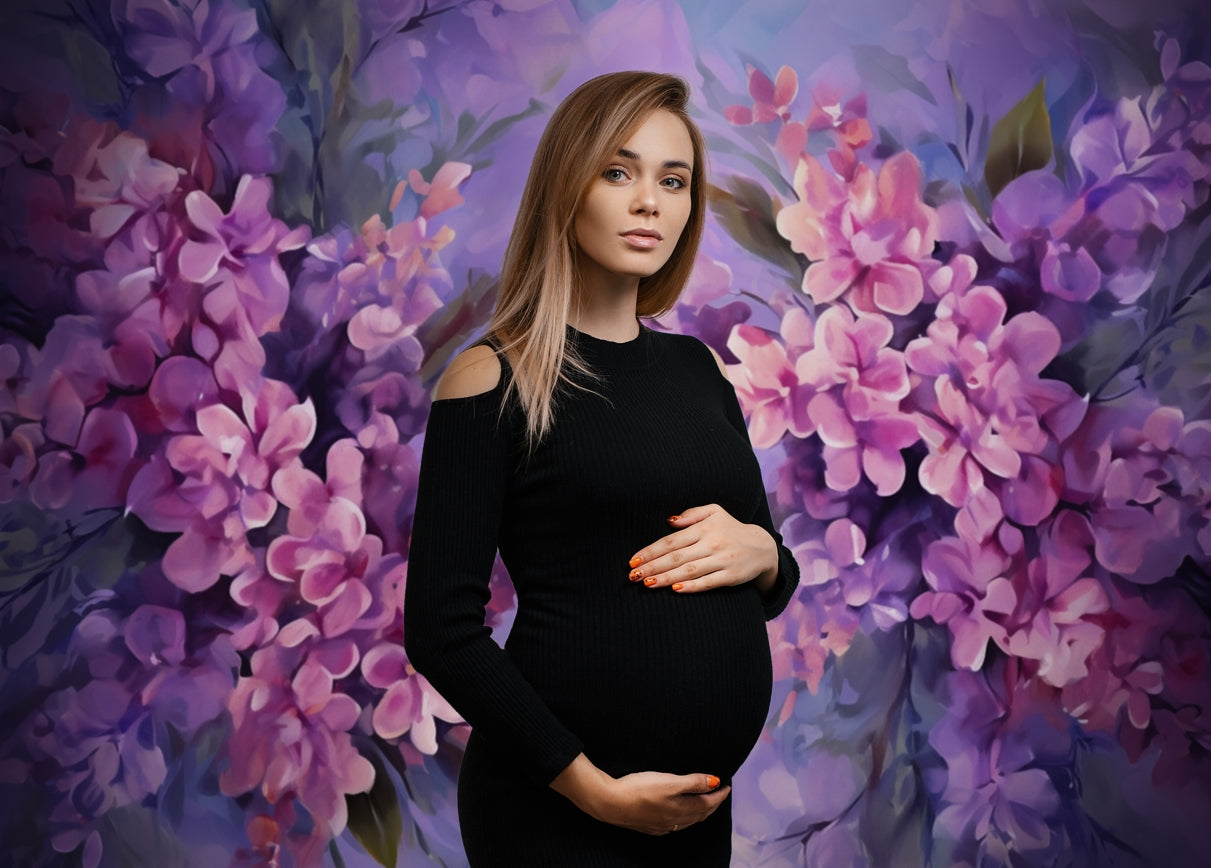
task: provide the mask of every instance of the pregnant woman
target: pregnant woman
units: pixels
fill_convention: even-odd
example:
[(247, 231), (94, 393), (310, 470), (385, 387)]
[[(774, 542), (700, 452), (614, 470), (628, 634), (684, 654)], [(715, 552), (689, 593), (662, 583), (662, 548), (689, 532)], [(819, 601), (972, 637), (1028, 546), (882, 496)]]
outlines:
[[(687, 90), (680, 78), (631, 71), (602, 76), (583, 84), (557, 108), (539, 144), (505, 258), (495, 313), (484, 341), (457, 356), (437, 386), (427, 429), (409, 558), (405, 634), (409, 659), (473, 726), (459, 778), (459, 819), (470, 866), (584, 868), (728, 866), (731, 834), (729, 781), (756, 741), (768, 712), (772, 671), (764, 622), (784, 609), (798, 581), (798, 568), (772, 525), (764, 488), (735, 395), (711, 349), (692, 338), (654, 331), (641, 322), (672, 307), (691, 270), (706, 214), (703, 138), (686, 114)], [(519, 597), (515, 621), (503, 650), (484, 624), (490, 573), (498, 550)]]

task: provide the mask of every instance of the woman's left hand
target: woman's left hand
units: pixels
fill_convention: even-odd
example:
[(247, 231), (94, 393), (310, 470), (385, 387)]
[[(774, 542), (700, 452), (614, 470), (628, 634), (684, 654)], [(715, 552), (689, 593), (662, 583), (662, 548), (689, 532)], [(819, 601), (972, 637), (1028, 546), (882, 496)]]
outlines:
[(677, 530), (636, 552), (630, 562), (632, 581), (641, 581), (649, 588), (671, 587), (677, 592), (690, 593), (755, 581), (763, 594), (772, 588), (777, 576), (778, 560), (776, 543), (770, 534), (760, 526), (741, 523), (715, 503), (692, 508), (667, 520)]

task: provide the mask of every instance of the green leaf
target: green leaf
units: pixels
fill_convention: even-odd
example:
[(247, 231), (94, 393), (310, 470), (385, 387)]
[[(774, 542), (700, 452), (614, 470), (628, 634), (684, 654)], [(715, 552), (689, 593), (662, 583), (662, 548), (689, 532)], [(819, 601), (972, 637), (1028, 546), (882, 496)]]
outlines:
[(366, 757), (375, 767), (374, 782), (369, 792), (347, 795), (348, 830), (374, 860), (386, 868), (394, 868), (397, 863), (399, 847), (403, 832), (403, 823), (400, 806), (394, 785), (387, 770), (376, 754)]
[(878, 45), (854, 45), (851, 50), (858, 70), (864, 83), (869, 87), (874, 86), (884, 91), (907, 90), (932, 105), (938, 105), (930, 89), (912, 72), (905, 57), (897, 55)]
[(984, 174), (988, 188), (994, 198), (1008, 183), (1026, 172), (1046, 167), (1052, 158), (1053, 150), (1050, 119), (1044, 97), (1044, 81), (1040, 83), (993, 125), (989, 142)]
[(422, 382), (435, 381), (456, 351), (462, 347), (469, 337), (489, 319), (496, 295), (497, 280), (486, 276), (481, 276), (473, 281), (469, 279), (467, 287), (458, 297), (427, 320), (418, 330), (418, 338), (426, 350), (426, 356), (420, 372)]
[(773, 200), (757, 182), (737, 176), (727, 178), (727, 190), (711, 185), (708, 190), (708, 201), (716, 217), (731, 237), (744, 248), (779, 267), (799, 285), (806, 263), (791, 250), (789, 243), (777, 232)]

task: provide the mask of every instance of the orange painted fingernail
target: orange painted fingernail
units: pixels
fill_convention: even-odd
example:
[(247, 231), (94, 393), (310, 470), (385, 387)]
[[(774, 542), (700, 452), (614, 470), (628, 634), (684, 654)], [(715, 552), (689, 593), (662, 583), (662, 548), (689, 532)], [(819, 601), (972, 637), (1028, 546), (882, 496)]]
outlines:
[(634, 555), (629, 561), (629, 566), (633, 568), (638, 566), (643, 562), (643, 558), (638, 555)]
[(714, 775), (708, 775), (708, 786), (710, 789), (714, 789), (718, 787), (720, 783), (720, 779)]
[(642, 569), (633, 569), (629, 574), (629, 579), (632, 581), (636, 581), (642, 578), (644, 574)]
[(645, 585), (649, 587), (654, 586), (657, 580), (653, 577), (648, 577), (643, 580)]
[(680, 591), (683, 587), (681, 583), (675, 583), (671, 586), (673, 591)]
[(666, 520), (671, 523), (680, 520), (681, 516), (679, 515), (673, 515)]

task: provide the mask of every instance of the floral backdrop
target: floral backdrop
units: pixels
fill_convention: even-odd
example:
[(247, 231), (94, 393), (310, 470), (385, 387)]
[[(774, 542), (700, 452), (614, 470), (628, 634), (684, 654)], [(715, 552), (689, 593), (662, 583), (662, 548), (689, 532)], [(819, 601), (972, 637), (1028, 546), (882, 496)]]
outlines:
[[(757, 2), (610, 0), (6, 0), (0, 19), (0, 796), (0, 848), (15, 865), (463, 865), (452, 793), (467, 726), (406, 660), (401, 614), (413, 496), (431, 387), (445, 362), (481, 330), (532, 150), (554, 104), (584, 78), (617, 68), (659, 68), (686, 76), (712, 150), (711, 220), (691, 286), (657, 327), (697, 334), (728, 360), (782, 531), (805, 575), (789, 610), (769, 626), (777, 679), (767, 729), (735, 783), (735, 866), (1190, 866), (1203, 863), (1211, 805), (1211, 210), (1211, 15), (1194, 0)], [(514, 596), (500, 570), (489, 619), (504, 634)]]

